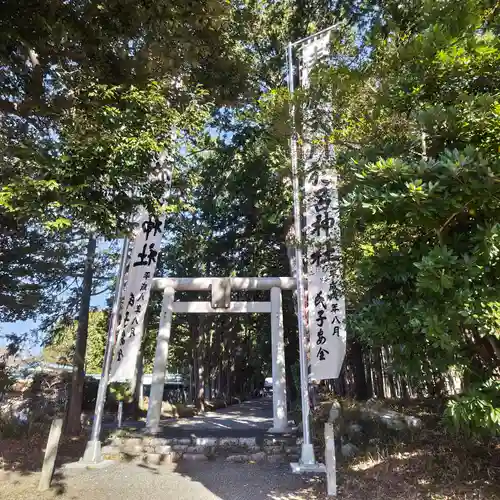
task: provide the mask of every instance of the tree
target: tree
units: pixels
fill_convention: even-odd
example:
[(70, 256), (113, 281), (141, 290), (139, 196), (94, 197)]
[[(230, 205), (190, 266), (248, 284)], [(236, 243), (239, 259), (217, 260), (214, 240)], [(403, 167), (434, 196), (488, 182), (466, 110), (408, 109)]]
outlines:
[[(322, 98), (331, 104), (332, 114), (318, 114), (313, 118), (331, 131), (328, 138), (335, 149), (335, 166), (342, 176), (344, 268), (349, 311), (349, 348), (346, 362), (355, 374), (358, 396), (365, 398), (374, 389), (377, 396), (439, 393), (449, 370), (458, 367), (469, 375), (465, 378), (485, 380), (498, 369), (496, 232), (497, 209), (498, 94), (498, 30), (494, 6), (484, 2), (467, 2), (456, 9), (455, 3), (388, 2), (338, 3), (331, 16), (345, 15), (348, 20), (334, 34), (332, 66), (313, 73), (311, 90), (297, 93), (300, 106)], [(262, 274), (288, 271), (284, 258), (287, 218), (290, 211), (290, 198), (280, 196), (287, 190), (287, 95), (278, 89), (268, 90), (278, 83), (280, 58), (267, 58), (276, 40), (287, 40), (290, 32), (304, 34), (315, 28), (308, 21), (324, 3), (315, 1), (312, 10), (274, 5), (261, 14), (250, 10), (245, 13), (258, 28), (251, 42), (262, 51), (253, 61), (270, 60), (262, 72), (252, 74), (262, 94), (249, 107), (226, 109), (215, 115), (214, 128), (220, 132), (220, 140), (207, 141), (206, 154), (195, 157), (187, 182), (186, 206), (172, 219), (173, 232), (167, 269), (174, 274)], [(261, 28), (278, 10), (284, 22), (276, 30)], [(224, 331), (224, 338), (238, 342), (238, 334), (250, 325), (238, 324), (235, 333)], [(222, 371), (235, 362), (216, 354), (215, 365), (222, 361)], [(209, 338), (218, 331), (211, 325), (203, 338)], [(253, 342), (259, 337), (254, 329), (249, 335)], [(257, 351), (261, 359), (266, 359), (264, 348)]]
[[(240, 34), (248, 49), (244, 56), (248, 73), (245, 90), (241, 98), (235, 105), (217, 109), (205, 139), (188, 151), (181, 168), (176, 174), (173, 196), (181, 200), (177, 210), (168, 216), (169, 241), (163, 252), (161, 272), (175, 276), (290, 276), (289, 252), (291, 220), (291, 187), (288, 154), (288, 111), (275, 105), (274, 98), (284, 104), (286, 95), (274, 88), (282, 84), (284, 61), (284, 44), (294, 36), (302, 36), (314, 28), (306, 17), (313, 17), (313, 8), (304, 16), (293, 2), (272, 2), (264, 4), (248, 2), (239, 6)], [(196, 374), (197, 393), (207, 386), (226, 396), (248, 392), (259, 385), (271, 370), (270, 328), (266, 316), (247, 316), (239, 318), (215, 317), (203, 322), (176, 315), (172, 334), (171, 366), (182, 367), (185, 360), (190, 360)], [(293, 390), (292, 366), (297, 362), (298, 346), (292, 296), (285, 296), (285, 328), (287, 343), (288, 380)], [(330, 19), (327, 6), (315, 1), (314, 11), (325, 13), (324, 22), (326, 26)], [(241, 299), (256, 299), (248, 294), (238, 294)], [(184, 296), (194, 300), (193, 293)], [(157, 322), (153, 314), (151, 324)]]
[[(152, 155), (166, 148), (173, 152), (172, 133), (189, 135), (191, 126), (198, 123), (200, 116), (194, 108), (215, 99), (221, 101), (237, 98), (245, 74), (239, 68), (240, 41), (232, 36), (237, 25), (232, 21), (238, 9), (221, 0), (190, 2), (174, 8), (168, 3), (156, 2), (154, 6), (133, 5), (118, 1), (104, 5), (93, 2), (80, 6), (46, 0), (33, 10), (9, 1), (4, 6), (0, 58), (3, 77), (1, 111), (2, 159), (0, 163), (1, 192), (0, 205), (10, 212), (23, 216), (31, 216), (57, 229), (78, 222), (93, 225), (93, 229), (115, 236), (116, 231), (122, 231), (131, 211), (141, 203), (154, 208), (160, 185), (150, 182), (155, 170), (150, 167)], [(226, 76), (221, 81), (220, 72), (233, 75), (229, 87)], [(201, 83), (210, 93), (197, 91)], [(26, 19), (31, 19), (30, 28), (26, 29)]]
[[(427, 392), (439, 391), (445, 373), (454, 366), (466, 371), (466, 380), (487, 380), (498, 368), (497, 290), (494, 284), (498, 278), (496, 251), (498, 208), (498, 91), (500, 82), (494, 69), (499, 63), (498, 24), (487, 2), (466, 2), (456, 11), (454, 2), (445, 2), (439, 5), (387, 2), (378, 10), (364, 43), (351, 36), (351, 43), (338, 48), (338, 62), (329, 70), (319, 71), (315, 78), (315, 87), (308, 99), (319, 94), (330, 101), (335, 113), (330, 116), (332, 131), (330, 138), (336, 153), (336, 167), (343, 176), (344, 215), (343, 220), (347, 290), (350, 308), (350, 332), (377, 355), (389, 353), (380, 360), (415, 384), (417, 378), (428, 382)], [(350, 27), (342, 40), (349, 40)]]
[(76, 336), (76, 341), (73, 362), (73, 368), (71, 394), (68, 411), (67, 424), (67, 429), (70, 434), (77, 434), (80, 430), (81, 423), (80, 418), (83, 399), (84, 369), (87, 344), (90, 303), (91, 298), (95, 256), (97, 243), (95, 235), (91, 234), (88, 239), (86, 259), (84, 270)]
[[(61, 321), (56, 325), (45, 340), (42, 354), (44, 360), (51, 363), (66, 364), (71, 364), (74, 355), (76, 340), (76, 333), (78, 325), (78, 321), (74, 319), (69, 322), (70, 323)], [(104, 310), (92, 310), (89, 314), (87, 345), (85, 360), (85, 373), (97, 374), (101, 372), (107, 335), (108, 312)]]
[(3, 229), (0, 239), (0, 250), (2, 257), (2, 266), (0, 272), (0, 321), (4, 322), (22, 320), (33, 318), (36, 313), (42, 311), (49, 311), (54, 298), (67, 287), (66, 278), (73, 276), (77, 273), (77, 265), (73, 255), (78, 252), (78, 243), (69, 233), (56, 235), (50, 233), (38, 224), (26, 224), (22, 221), (1, 210), (0, 215), (0, 224)]

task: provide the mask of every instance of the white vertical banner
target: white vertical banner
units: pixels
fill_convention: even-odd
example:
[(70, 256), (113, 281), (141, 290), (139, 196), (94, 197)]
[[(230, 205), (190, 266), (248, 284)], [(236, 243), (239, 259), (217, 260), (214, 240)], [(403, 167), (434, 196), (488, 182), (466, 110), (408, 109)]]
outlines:
[[(342, 274), (339, 209), (337, 185), (337, 174), (331, 164), (333, 160), (328, 154), (329, 149), (325, 139), (326, 132), (312, 129), (311, 123), (314, 119), (314, 113), (324, 113), (326, 117), (332, 109), (319, 103), (313, 103), (315, 108), (307, 106), (304, 110), (304, 134), (303, 151), (305, 184), (304, 189), (305, 211), (305, 236), (307, 247), (307, 300), (311, 372), (310, 379), (317, 381), (339, 377), (346, 350), (346, 319), (345, 300), (342, 283)], [(316, 63), (329, 54), (330, 31), (313, 39), (302, 48), (301, 86), (307, 88), (309, 84), (309, 74)]]
[[(120, 308), (121, 317), (110, 375), (110, 382), (122, 382), (134, 380), (137, 358), (141, 345), (145, 317), (158, 258), (160, 250), (166, 216), (154, 217), (149, 214), (145, 208), (141, 208), (137, 214), (133, 246), (130, 257), (126, 283), (122, 295), (123, 304)], [(157, 167), (163, 169), (160, 173), (166, 185), (166, 190), (170, 190), (172, 170), (172, 164), (166, 164), (166, 154), (162, 154), (156, 162)]]

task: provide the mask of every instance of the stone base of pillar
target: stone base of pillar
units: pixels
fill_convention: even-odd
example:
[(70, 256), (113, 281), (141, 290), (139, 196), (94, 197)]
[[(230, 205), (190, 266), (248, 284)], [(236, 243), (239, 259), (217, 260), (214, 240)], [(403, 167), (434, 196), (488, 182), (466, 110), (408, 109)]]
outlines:
[(310, 465), (303, 464), (300, 462), (295, 462), (290, 464), (292, 473), (297, 474), (311, 473), (312, 474), (322, 473), (326, 473), (326, 469), (325, 465), (321, 463), (317, 463)]
[(286, 426), (288, 427), (278, 427), (280, 428), (273, 427), (267, 430), (268, 433), (277, 434), (288, 434), (297, 429), (292, 427)]
[(149, 435), (157, 435), (161, 434), (161, 427), (150, 427), (152, 428), (146, 427), (146, 431), (145, 432)]
[(303, 443), (302, 442), (300, 463), (307, 466), (310, 465), (314, 465), (316, 462), (314, 452), (314, 448), (312, 444), (309, 444)]
[(86, 446), (86, 448), (81, 462), (85, 464), (94, 464), (102, 462), (101, 447), (101, 441), (89, 441)]
[(314, 449), (312, 444), (303, 444), (302, 445), (300, 462), (296, 463), (291, 463), (291, 468), (293, 473), (326, 473), (326, 468), (324, 464), (315, 462)]

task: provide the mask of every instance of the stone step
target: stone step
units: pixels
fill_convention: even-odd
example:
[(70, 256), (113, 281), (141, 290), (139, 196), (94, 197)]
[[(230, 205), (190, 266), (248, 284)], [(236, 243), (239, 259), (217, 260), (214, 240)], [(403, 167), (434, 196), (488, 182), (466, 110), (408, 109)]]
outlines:
[(256, 437), (233, 438), (229, 437), (215, 438), (208, 437), (202, 438), (168, 438), (145, 436), (130, 437), (110, 436), (106, 444), (114, 447), (118, 447), (122, 449), (135, 450), (140, 448), (144, 451), (153, 452), (158, 448), (167, 447), (174, 451), (190, 451), (197, 452), (192, 448), (198, 448), (202, 449), (211, 448), (216, 448), (229, 450), (238, 449), (245, 449), (253, 451), (259, 448), (280, 451), (287, 448), (300, 446), (301, 439), (286, 437), (276, 437), (260, 439)]
[(242, 462), (267, 460), (274, 461), (293, 459), (300, 453), (300, 442), (295, 438), (278, 436), (262, 438), (232, 438), (228, 437), (224, 438), (166, 438), (140, 435), (136, 437), (129, 437), (111, 436), (102, 450), (104, 458), (113, 459), (136, 460), (160, 464), (176, 462), (181, 459), (190, 460), (203, 460), (219, 456), (231, 461), (238, 461)]
[[(204, 461), (216, 459), (221, 457), (217, 455), (208, 455), (197, 453), (187, 453), (171, 452), (163, 454), (157, 453), (148, 453), (131, 455), (109, 447), (103, 447), (102, 452), (103, 458), (107, 460), (121, 460), (129, 462), (131, 461), (155, 466), (176, 463), (182, 460), (189, 461)], [(228, 455), (223, 457), (227, 462), (240, 463), (259, 463), (263, 462), (276, 463), (285, 463), (296, 462), (299, 458), (299, 454), (292, 454), (288, 455), (282, 454), (268, 454), (262, 450), (254, 453), (238, 454)]]

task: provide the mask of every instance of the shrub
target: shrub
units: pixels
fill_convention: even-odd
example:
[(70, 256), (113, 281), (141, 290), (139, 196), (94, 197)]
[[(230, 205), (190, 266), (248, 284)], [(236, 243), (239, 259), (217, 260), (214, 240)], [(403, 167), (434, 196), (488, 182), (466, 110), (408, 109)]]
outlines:
[(23, 437), (27, 435), (28, 431), (28, 426), (21, 423), (15, 418), (11, 415), (12, 416), (4, 415), (0, 415), (0, 439), (15, 439)]
[(9, 392), (14, 382), (13, 378), (11, 376), (10, 372), (7, 368), (4, 363), (0, 361), (0, 402), (8, 391)]
[(125, 403), (129, 403), (133, 401), (134, 393), (133, 395), (132, 389), (129, 383), (125, 382), (124, 383), (118, 382), (114, 382), (109, 385), (109, 390), (111, 398), (118, 402), (122, 401)]
[(500, 435), (500, 381), (491, 379), (482, 385), (454, 399), (449, 401), (444, 413), (444, 419), (446, 426), (456, 432), (460, 432), (468, 436), (480, 437)]

